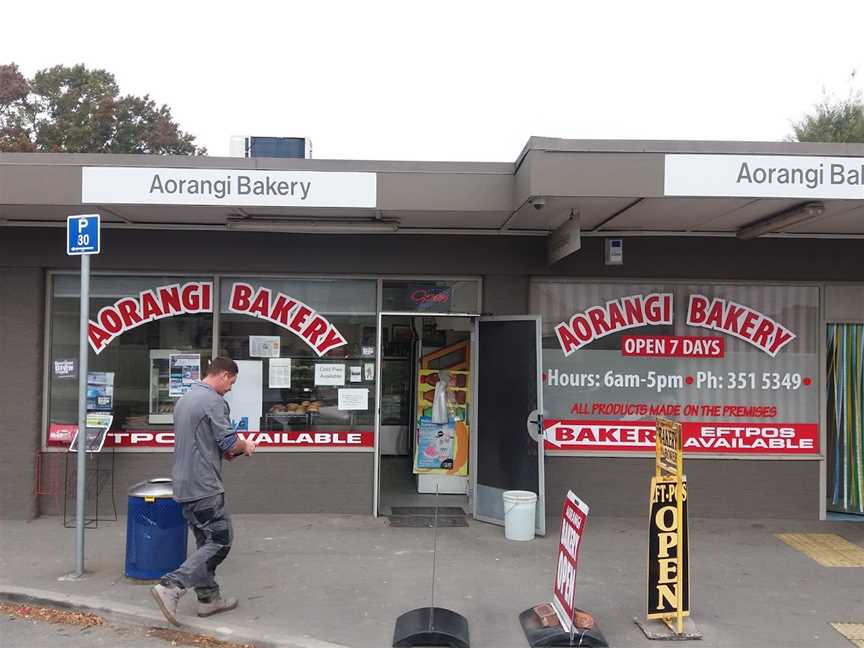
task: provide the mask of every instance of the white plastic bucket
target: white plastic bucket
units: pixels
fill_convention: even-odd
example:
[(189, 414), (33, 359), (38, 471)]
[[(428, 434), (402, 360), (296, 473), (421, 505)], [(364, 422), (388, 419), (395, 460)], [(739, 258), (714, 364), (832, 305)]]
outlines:
[(505, 537), (509, 540), (524, 541), (532, 540), (535, 535), (535, 525), (537, 494), (529, 491), (514, 490), (503, 492)]

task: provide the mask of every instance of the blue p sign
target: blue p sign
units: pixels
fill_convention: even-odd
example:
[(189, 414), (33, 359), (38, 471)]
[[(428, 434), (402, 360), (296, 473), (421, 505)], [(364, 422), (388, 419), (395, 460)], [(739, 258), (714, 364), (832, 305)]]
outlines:
[(101, 250), (100, 243), (100, 229), (101, 221), (99, 213), (98, 214), (67, 216), (67, 255), (80, 255), (99, 254)]

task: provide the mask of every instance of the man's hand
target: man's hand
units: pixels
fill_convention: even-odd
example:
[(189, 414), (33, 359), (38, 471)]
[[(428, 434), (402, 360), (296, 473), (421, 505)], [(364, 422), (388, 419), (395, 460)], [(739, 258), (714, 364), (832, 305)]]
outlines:
[(256, 444), (252, 441), (246, 438), (243, 442), (245, 446), (242, 452), (245, 456), (250, 456), (254, 453), (256, 448)]
[(223, 456), (228, 462), (233, 461), (234, 458), (241, 455), (250, 456), (255, 452), (256, 444), (250, 440), (245, 440), (239, 437), (238, 436), (236, 442), (232, 448), (224, 453)]

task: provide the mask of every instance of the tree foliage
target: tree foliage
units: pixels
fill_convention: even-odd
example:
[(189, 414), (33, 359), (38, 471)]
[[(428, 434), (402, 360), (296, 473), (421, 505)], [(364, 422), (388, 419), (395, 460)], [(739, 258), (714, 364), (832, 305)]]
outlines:
[(864, 101), (860, 92), (850, 94), (846, 99), (834, 100), (826, 95), (820, 103), (815, 106), (813, 112), (807, 115), (800, 121), (793, 124), (793, 133), (792, 140), (802, 142), (841, 142), (845, 143), (854, 142), (864, 143)]
[(15, 152), (136, 153), (189, 155), (206, 155), (206, 149), (197, 147), (191, 134), (184, 132), (174, 120), (167, 105), (158, 106), (149, 96), (121, 95), (113, 74), (99, 69), (89, 70), (83, 65), (68, 67), (60, 65), (39, 71), (29, 80), (22, 75), (16, 64), (0, 65), (0, 151)]

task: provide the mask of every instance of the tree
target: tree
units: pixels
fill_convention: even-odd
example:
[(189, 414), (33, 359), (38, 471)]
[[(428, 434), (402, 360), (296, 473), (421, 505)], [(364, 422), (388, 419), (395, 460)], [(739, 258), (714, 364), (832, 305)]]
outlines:
[(60, 65), (38, 72), (28, 81), (13, 64), (0, 66), (0, 151), (15, 152), (136, 153), (189, 155), (205, 155), (207, 150), (194, 145), (195, 137), (179, 129), (167, 105), (158, 106), (149, 96), (121, 95), (113, 74), (99, 69), (89, 70), (83, 65), (68, 67)]
[(793, 124), (794, 135), (790, 139), (801, 142), (864, 142), (864, 101), (860, 92), (855, 93), (851, 92), (846, 99), (834, 100), (826, 94), (822, 101), (814, 107), (814, 112), (805, 116), (801, 121)]

